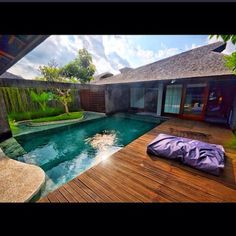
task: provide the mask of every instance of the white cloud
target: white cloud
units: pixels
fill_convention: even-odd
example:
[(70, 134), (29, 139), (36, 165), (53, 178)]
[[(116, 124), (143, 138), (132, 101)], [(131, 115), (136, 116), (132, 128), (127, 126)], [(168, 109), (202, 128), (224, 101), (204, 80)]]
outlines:
[(198, 44), (192, 43), (191, 46), (187, 45), (185, 45), (185, 51), (191, 50), (199, 47), (203, 46), (203, 44)]
[(209, 44), (221, 41), (223, 41), (221, 37), (217, 38), (215, 35), (211, 38), (210, 39), (210, 34), (207, 38), (207, 43)]
[(130, 63), (131, 67), (135, 68), (143, 65), (148, 64), (167, 57), (172, 56), (180, 52), (178, 48), (170, 48), (166, 47), (162, 42), (161, 47), (161, 49), (156, 52), (151, 50), (145, 49), (143, 49), (140, 45), (134, 44), (133, 39), (132, 41), (132, 36), (104, 36), (104, 42), (106, 55), (114, 52), (118, 54), (120, 57), (124, 59)]
[(24, 58), (23, 58), (15, 65), (8, 70), (11, 73), (21, 76), (26, 79), (33, 79), (35, 76), (39, 76), (40, 75), (38, 69), (40, 65), (41, 64), (36, 64), (29, 61), (28, 59)]
[(228, 41), (225, 49), (222, 53), (230, 55), (228, 54), (232, 54), (231, 53), (236, 51), (236, 45), (235, 45), (230, 41), (229, 43)]
[[(221, 52), (224, 54), (228, 54), (228, 55), (235, 51), (236, 51), (236, 45), (235, 45), (230, 41), (228, 41), (226, 45), (226, 47), (224, 51)], [(209, 44), (214, 43), (219, 41), (223, 41), (223, 39), (221, 37), (217, 38), (218, 37), (214, 36), (210, 39), (210, 37), (207, 38), (207, 43)]]
[(39, 65), (46, 65), (49, 61), (53, 59), (61, 66), (67, 63), (77, 55), (78, 50), (84, 47), (92, 54), (93, 60), (96, 67), (96, 75), (107, 71), (117, 74), (122, 67), (137, 67), (155, 61), (158, 57), (152, 50), (144, 50), (139, 46), (132, 43), (132, 36), (121, 36), (117, 35), (113, 36), (105, 35), (91, 35), (87, 36), (73, 35), (68, 36), (64, 35), (62, 36), (54, 35), (56, 36), (51, 36), (40, 45), (22, 59), (8, 71), (22, 76), (27, 79), (32, 79), (38, 75), (38, 69)]
[(155, 55), (155, 56), (158, 60), (166, 58), (177, 54), (181, 52), (180, 51), (178, 48), (169, 48), (164, 44), (162, 43), (161, 45), (162, 49), (158, 50), (158, 51)]
[[(41, 65), (46, 65), (49, 61), (53, 59), (61, 66), (67, 63), (75, 57), (79, 49), (86, 48), (92, 55), (94, 63), (96, 67), (96, 74), (99, 74), (108, 71), (116, 75), (122, 67), (130, 67), (134, 68), (160, 60), (174, 55), (180, 53), (185, 50), (175, 47), (168, 47), (163, 43), (160, 44), (160, 49), (156, 51), (145, 48), (134, 42), (133, 37), (135, 36), (123, 35), (52, 35), (40, 45), (22, 59), (8, 71), (28, 79), (34, 79), (34, 77), (39, 75), (38, 68)], [(197, 45), (193, 43), (191, 46), (184, 46), (186, 51), (202, 45)]]

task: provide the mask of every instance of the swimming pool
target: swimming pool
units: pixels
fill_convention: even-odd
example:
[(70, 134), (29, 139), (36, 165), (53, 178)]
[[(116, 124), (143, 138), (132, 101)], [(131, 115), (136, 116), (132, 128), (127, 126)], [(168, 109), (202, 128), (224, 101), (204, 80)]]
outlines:
[(111, 155), (132, 141), (161, 123), (160, 119), (151, 120), (151, 121), (136, 119), (127, 118), (116, 116), (109, 116), (111, 117), (100, 118), (96, 120), (92, 120), (81, 123), (64, 126), (56, 129), (47, 130), (40, 132), (32, 133), (25, 135), (17, 136), (16, 139), (22, 146), (27, 153), (22, 156), (18, 157), (18, 160), (24, 162), (38, 165), (46, 172), (46, 181), (45, 186), (42, 190), (41, 196), (45, 196), (50, 192), (77, 176), (95, 164)]

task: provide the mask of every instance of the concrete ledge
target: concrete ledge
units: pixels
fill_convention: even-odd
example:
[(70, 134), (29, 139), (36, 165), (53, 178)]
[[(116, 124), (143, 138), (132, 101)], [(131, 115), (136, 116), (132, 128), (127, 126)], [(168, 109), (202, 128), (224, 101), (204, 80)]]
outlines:
[(5, 155), (0, 148), (0, 202), (7, 202), (11, 203), (22, 202), (28, 202), (38, 193), (45, 182), (45, 173), (41, 168), (34, 165), (27, 164), (17, 161), (11, 159), (5, 156)]
[(77, 119), (73, 119), (63, 120), (58, 121), (42, 122), (35, 122), (35, 123), (30, 121), (27, 123), (26, 124), (26, 125), (34, 127), (41, 126), (56, 124), (60, 124), (73, 123), (78, 122), (84, 120), (84, 116), (82, 117)]

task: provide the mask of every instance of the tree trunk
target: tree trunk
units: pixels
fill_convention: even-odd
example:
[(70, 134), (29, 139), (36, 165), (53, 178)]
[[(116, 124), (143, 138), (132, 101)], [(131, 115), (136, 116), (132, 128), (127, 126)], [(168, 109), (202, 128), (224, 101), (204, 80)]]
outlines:
[(69, 113), (68, 104), (66, 103), (64, 103), (65, 114), (66, 112), (68, 114)]

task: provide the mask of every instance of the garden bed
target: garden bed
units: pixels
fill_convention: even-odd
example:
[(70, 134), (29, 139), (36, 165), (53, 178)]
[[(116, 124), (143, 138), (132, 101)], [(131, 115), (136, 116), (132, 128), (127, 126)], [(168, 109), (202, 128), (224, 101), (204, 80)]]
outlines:
[(102, 118), (107, 115), (103, 114), (105, 113), (92, 112), (84, 111), (83, 114), (83, 118), (81, 119), (72, 119), (59, 121), (43, 122), (42, 124), (38, 123), (31, 123), (31, 120), (27, 120), (16, 122), (15, 125), (16, 129), (13, 130), (13, 136), (15, 137), (21, 135), (27, 134), (35, 132), (41, 132), (41, 131), (55, 128), (76, 123), (86, 122), (86, 121), (95, 119)]
[(82, 120), (84, 119), (84, 112), (80, 111), (81, 112), (73, 112), (66, 114), (66, 113), (55, 116), (44, 117), (30, 120), (26, 120), (17, 122), (17, 124), (24, 124), (28, 126), (40, 126), (53, 124), (57, 124), (81, 121)]
[(66, 114), (68, 113), (61, 114), (61, 115), (46, 117), (34, 119), (29, 122), (32, 126), (36, 125), (51, 124), (64, 123), (68, 121), (69, 122), (75, 121), (79, 121), (83, 119), (84, 118), (84, 114), (81, 110), (80, 112), (73, 112)]

